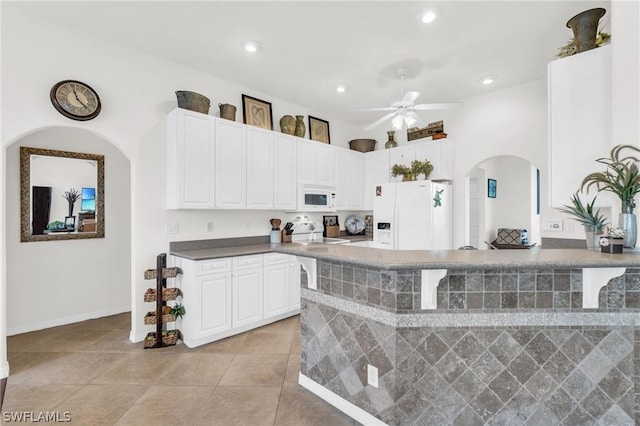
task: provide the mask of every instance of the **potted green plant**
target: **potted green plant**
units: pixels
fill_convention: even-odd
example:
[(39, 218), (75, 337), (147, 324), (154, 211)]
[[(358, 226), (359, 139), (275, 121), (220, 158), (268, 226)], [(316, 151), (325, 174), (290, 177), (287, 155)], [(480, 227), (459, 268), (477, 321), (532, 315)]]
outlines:
[[(431, 162), (427, 159), (421, 161), (416, 159), (411, 162), (411, 170), (413, 174), (416, 178), (423, 179), (428, 179), (433, 170), (433, 166)], [(422, 174), (423, 178), (419, 178)]]
[(605, 217), (601, 214), (599, 209), (594, 210), (594, 206), (597, 196), (590, 203), (584, 204), (576, 192), (571, 198), (571, 205), (564, 205), (563, 208), (559, 208), (559, 210), (574, 217), (574, 219), (584, 226), (586, 236), (587, 248), (593, 250), (599, 247), (599, 240), (607, 223)]
[(74, 206), (78, 199), (80, 199), (81, 195), (79, 191), (72, 187), (69, 191), (65, 191), (63, 198), (67, 199), (68, 205), (68, 217), (73, 217), (73, 214)]
[(175, 304), (171, 309), (170, 313), (180, 318), (184, 317), (183, 316), (186, 312), (184, 306), (181, 304)]
[(395, 177), (402, 175), (403, 177), (403, 181), (411, 181), (415, 180), (415, 177), (410, 167), (404, 165), (394, 164), (391, 169), (391, 174), (394, 178)]
[(637, 233), (637, 220), (633, 211), (635, 207), (635, 197), (640, 191), (640, 171), (637, 166), (638, 158), (631, 156), (623, 156), (622, 151), (629, 150), (640, 152), (640, 148), (630, 145), (618, 145), (612, 148), (609, 158), (600, 158), (595, 161), (606, 166), (606, 171), (592, 173), (584, 178), (581, 185), (581, 191), (586, 191), (595, 186), (598, 192), (605, 191), (614, 193), (621, 200), (621, 212), (619, 216), (619, 227), (625, 230), (624, 247), (635, 248)]

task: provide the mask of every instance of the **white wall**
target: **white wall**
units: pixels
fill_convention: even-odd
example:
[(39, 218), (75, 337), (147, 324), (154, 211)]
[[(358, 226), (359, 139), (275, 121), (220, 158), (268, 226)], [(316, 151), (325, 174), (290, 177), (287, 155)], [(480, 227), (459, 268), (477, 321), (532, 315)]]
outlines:
[[(7, 326), (9, 335), (126, 311), (130, 309), (130, 275), (131, 271), (130, 218), (131, 207), (130, 192), (131, 184), (128, 159), (110, 143), (84, 129), (58, 127), (45, 129), (27, 135), (6, 149), (7, 208), (6, 212), (7, 234)], [(105, 238), (21, 243), (20, 236), (19, 146), (99, 154), (105, 156)], [(55, 191), (53, 195), (63, 201), (61, 208), (62, 222), (67, 212), (67, 202)], [(91, 171), (95, 188), (96, 169), (85, 162), (78, 160), (68, 160), (86, 164)], [(51, 220), (59, 219), (52, 210)], [(63, 188), (68, 189), (68, 181)]]

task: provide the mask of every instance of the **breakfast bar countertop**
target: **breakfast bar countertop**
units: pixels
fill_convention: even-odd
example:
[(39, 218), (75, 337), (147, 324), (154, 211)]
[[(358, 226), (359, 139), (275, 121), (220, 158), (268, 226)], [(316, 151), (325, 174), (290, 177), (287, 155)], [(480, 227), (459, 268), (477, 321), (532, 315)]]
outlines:
[(477, 266), (482, 269), (529, 268), (585, 268), (640, 267), (640, 252), (626, 252), (622, 254), (610, 254), (581, 249), (552, 249), (544, 250), (540, 248), (507, 250), (389, 250), (343, 245), (280, 245), (272, 249), (277, 252), (329, 261), (335, 261), (368, 267), (398, 270), (433, 269), (469, 269)]

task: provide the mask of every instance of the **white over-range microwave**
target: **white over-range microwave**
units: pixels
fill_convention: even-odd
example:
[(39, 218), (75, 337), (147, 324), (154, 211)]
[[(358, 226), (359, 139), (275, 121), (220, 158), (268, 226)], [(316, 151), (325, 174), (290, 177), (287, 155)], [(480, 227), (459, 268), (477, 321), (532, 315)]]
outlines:
[(336, 190), (335, 186), (327, 186), (311, 184), (299, 184), (298, 189), (298, 196), (297, 211), (304, 212), (333, 212), (337, 211), (336, 196)]

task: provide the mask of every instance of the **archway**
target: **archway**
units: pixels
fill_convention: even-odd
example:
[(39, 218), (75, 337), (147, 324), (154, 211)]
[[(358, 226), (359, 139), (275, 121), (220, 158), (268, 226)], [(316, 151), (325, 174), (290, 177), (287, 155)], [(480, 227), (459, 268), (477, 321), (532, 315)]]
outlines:
[[(465, 244), (481, 249), (488, 249), (486, 242), (495, 239), (498, 228), (518, 228), (527, 229), (530, 244), (534, 243), (541, 244), (540, 223), (540, 178), (538, 168), (526, 159), (514, 156), (497, 156), (483, 160), (470, 169), (465, 176)], [(489, 182), (490, 178), (495, 184), (495, 193), (489, 193)]]
[[(24, 136), (7, 147), (4, 153), (6, 162), (5, 174), (6, 184), (5, 210), (6, 230), (6, 325), (7, 335), (11, 335), (128, 311), (131, 306), (131, 166), (127, 157), (109, 141), (86, 129), (67, 127), (52, 127), (38, 130)], [(105, 155), (105, 238), (95, 239), (20, 243), (19, 146), (98, 154)]]

